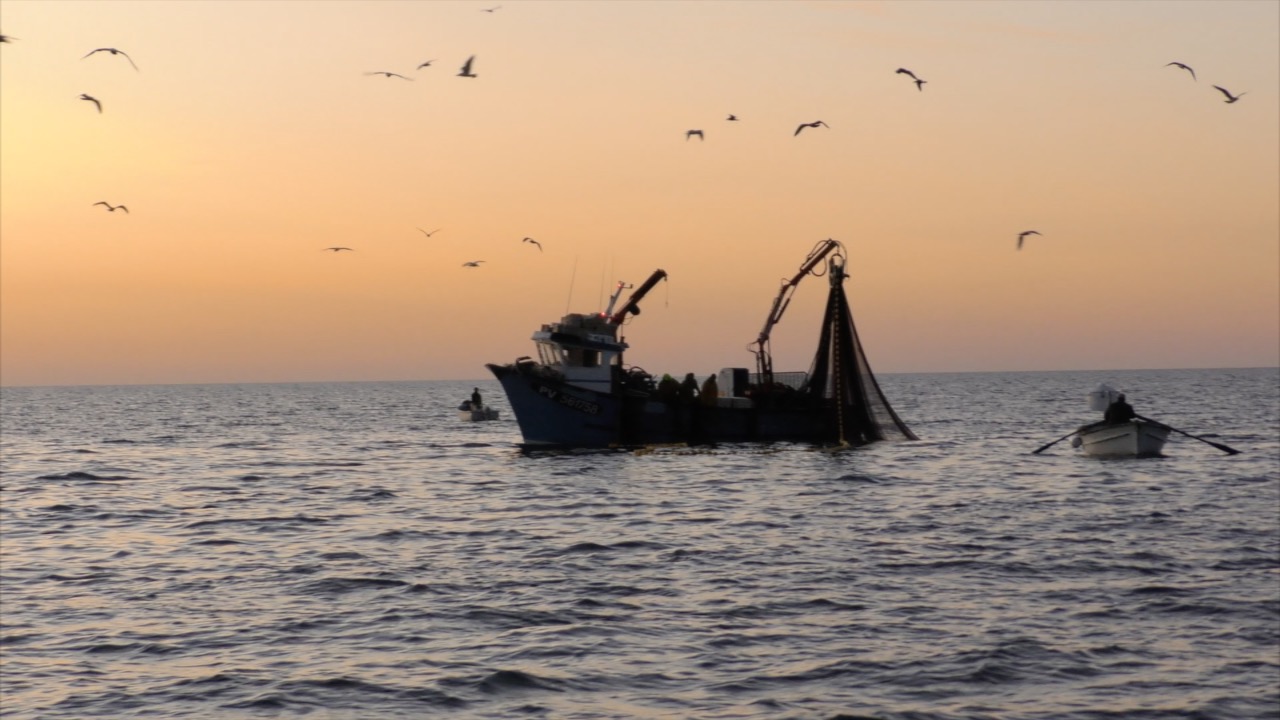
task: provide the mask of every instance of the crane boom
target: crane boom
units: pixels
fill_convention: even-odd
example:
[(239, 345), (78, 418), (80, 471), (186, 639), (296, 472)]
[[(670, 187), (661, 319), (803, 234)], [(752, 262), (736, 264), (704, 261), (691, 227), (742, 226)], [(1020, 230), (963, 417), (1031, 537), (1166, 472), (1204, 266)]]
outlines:
[(762, 386), (772, 387), (773, 379), (772, 359), (769, 351), (769, 342), (772, 329), (778, 323), (789, 304), (799, 282), (807, 275), (831, 252), (841, 247), (840, 243), (832, 239), (828, 239), (821, 242), (812, 250), (795, 275), (789, 281), (785, 279), (751, 351), (757, 356), (757, 371)]
[(613, 324), (621, 324), (628, 314), (640, 314), (638, 303), (657, 283), (667, 277), (667, 273), (663, 269), (658, 269), (631, 295), (621, 309), (609, 317), (609, 322)]

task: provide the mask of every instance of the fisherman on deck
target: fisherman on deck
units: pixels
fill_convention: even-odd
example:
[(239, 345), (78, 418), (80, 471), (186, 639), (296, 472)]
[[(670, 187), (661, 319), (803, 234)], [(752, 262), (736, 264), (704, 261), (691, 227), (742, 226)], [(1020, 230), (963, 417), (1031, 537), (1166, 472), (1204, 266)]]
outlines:
[(717, 376), (713, 373), (703, 382), (700, 393), (699, 399), (703, 405), (716, 407), (719, 394)]
[(687, 403), (693, 403), (698, 394), (699, 388), (698, 382), (694, 374), (690, 371), (685, 377), (680, 386), (680, 400)]
[(482, 408), (482, 398), (477, 386), (475, 387), (471, 396), (471, 409), (478, 410)]
[(1126, 400), (1125, 396), (1122, 392), (1117, 398), (1116, 401), (1110, 404), (1104, 414), (1104, 422), (1111, 424), (1122, 424), (1128, 422), (1136, 417), (1136, 413), (1134, 409)]

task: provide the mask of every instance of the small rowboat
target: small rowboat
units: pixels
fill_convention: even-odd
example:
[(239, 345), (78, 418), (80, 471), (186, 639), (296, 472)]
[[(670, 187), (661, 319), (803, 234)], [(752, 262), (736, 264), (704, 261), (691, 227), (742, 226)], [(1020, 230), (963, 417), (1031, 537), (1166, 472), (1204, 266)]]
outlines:
[(1072, 439), (1073, 447), (1079, 448), (1087, 455), (1099, 457), (1152, 457), (1159, 456), (1171, 429), (1161, 424), (1143, 419), (1136, 418), (1126, 422), (1115, 424), (1103, 422), (1082, 426)]
[(458, 408), (458, 419), (462, 421), (488, 421), (497, 420), (499, 416), (499, 412), (497, 409), (487, 406), (474, 407), (470, 401), (464, 401)]

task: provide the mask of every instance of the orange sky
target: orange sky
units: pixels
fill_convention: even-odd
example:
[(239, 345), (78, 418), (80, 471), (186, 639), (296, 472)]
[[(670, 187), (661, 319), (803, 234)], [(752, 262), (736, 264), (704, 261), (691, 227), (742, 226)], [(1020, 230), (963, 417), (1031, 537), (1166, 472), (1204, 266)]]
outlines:
[[(531, 353), (530, 333), (567, 311), (598, 311), (616, 280), (639, 284), (659, 266), (670, 273), (626, 329), (630, 364), (675, 373), (754, 365), (748, 351), (780, 285), (824, 237), (845, 243), (852, 275), (846, 287), (869, 358), (877, 372), (1280, 366), (1280, 2), (1245, 2), (85, 2), (5, 1), (0, 7), (0, 77), (0, 382), (4, 385), (482, 378), (485, 364)], [(804, 280), (774, 338), (775, 370), (806, 370), (814, 349), (826, 280)], [(104, 52), (81, 58), (97, 47), (119, 47), (138, 64)], [(455, 75), (473, 53), (477, 79)], [(793, 134), (797, 124), (821, 119), (830, 126)], [(128, 205), (130, 213), (107, 213), (96, 201)], [(1213, 84), (1246, 95), (1229, 105)], [(1019, 230), (1043, 232), (1016, 251)], [(103, 113), (77, 98), (83, 92), (102, 100)], [(919, 92), (899, 66), (928, 81)], [(364, 74), (400, 72), (413, 81)], [(1190, 64), (1198, 79), (1166, 62)]]

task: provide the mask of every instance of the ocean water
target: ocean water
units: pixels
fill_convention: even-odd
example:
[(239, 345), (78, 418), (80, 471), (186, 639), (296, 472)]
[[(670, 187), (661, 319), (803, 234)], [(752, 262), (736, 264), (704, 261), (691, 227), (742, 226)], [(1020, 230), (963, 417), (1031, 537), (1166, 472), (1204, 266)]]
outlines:
[[(491, 423), (460, 423), (453, 412), (473, 382), (18, 388), (0, 390), (0, 708), (4, 718), (851, 718), (910, 719), (1276, 718), (1280, 713), (1280, 369), (879, 376), (889, 400), (922, 440), (835, 451), (785, 444), (626, 452), (520, 453), (518, 430), (495, 382), (478, 383), (503, 417)], [(1161, 458), (1102, 460), (1083, 457), (1064, 440), (1038, 456), (1030, 451), (1097, 417), (1084, 398), (1102, 380), (1125, 390), (1138, 412), (1238, 450), (1237, 456), (1175, 433)]]

